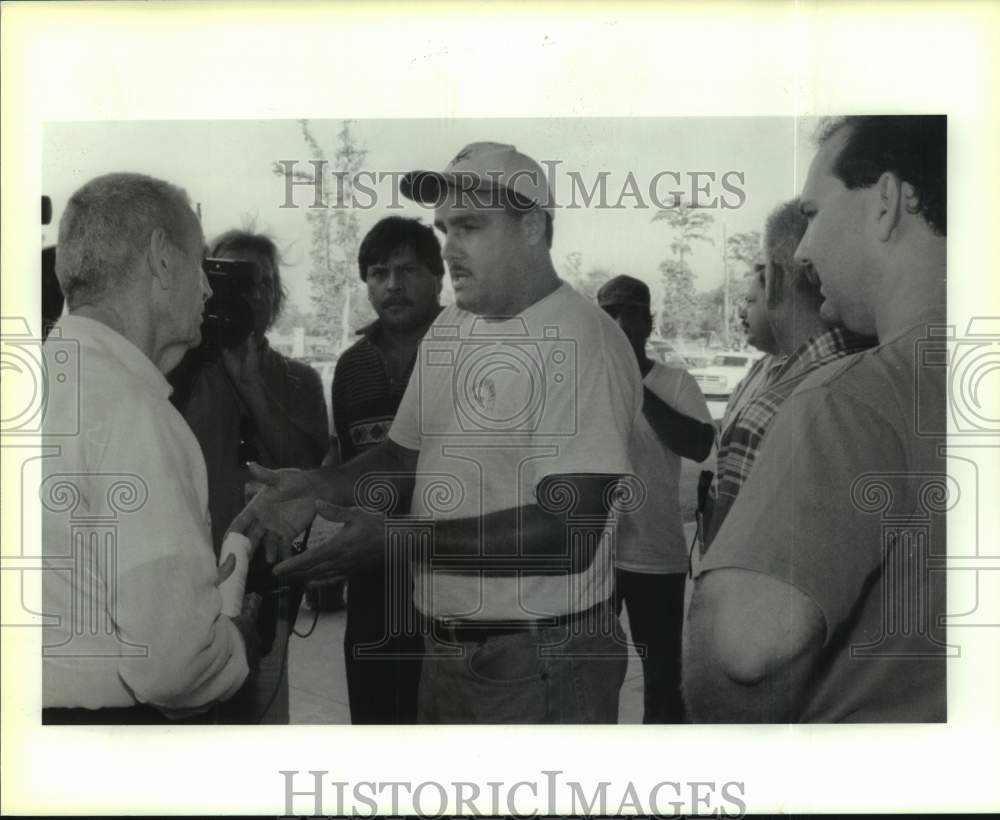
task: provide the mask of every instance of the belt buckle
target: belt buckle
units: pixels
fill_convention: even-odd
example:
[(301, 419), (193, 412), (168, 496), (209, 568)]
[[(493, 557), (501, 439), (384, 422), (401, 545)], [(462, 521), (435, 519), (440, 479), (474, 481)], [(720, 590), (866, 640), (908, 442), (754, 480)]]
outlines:
[(453, 619), (438, 619), (436, 622), (437, 629), (449, 644), (461, 643), (458, 639), (457, 632), (461, 628), (458, 622)]

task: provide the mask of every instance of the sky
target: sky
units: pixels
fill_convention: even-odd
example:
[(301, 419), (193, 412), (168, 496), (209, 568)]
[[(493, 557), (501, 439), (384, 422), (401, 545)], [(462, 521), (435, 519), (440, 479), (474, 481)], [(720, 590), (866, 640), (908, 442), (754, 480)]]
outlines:
[[(658, 293), (658, 266), (669, 254), (671, 234), (665, 223), (652, 221), (658, 203), (670, 206), (675, 194), (712, 206), (714, 246), (697, 242), (691, 261), (699, 289), (711, 289), (722, 282), (722, 234), (762, 229), (769, 210), (798, 193), (813, 152), (809, 141), (815, 122), (787, 117), (708, 118), (704, 117), (636, 118), (436, 119), (412, 120), (376, 119), (351, 121), (357, 141), (368, 151), (363, 169), (375, 175), (374, 196), (359, 197), (361, 230), (365, 231), (384, 215), (397, 214), (433, 222), (433, 212), (398, 196), (392, 175), (414, 169), (441, 170), (463, 145), (476, 141), (508, 142), (549, 168), (557, 205), (552, 256), (558, 270), (570, 253), (580, 252), (584, 271), (597, 267), (642, 278)], [(167, 120), (135, 121), (48, 122), (44, 127), (42, 188), (53, 200), (54, 218), (42, 241), (54, 243), (58, 221), (69, 195), (87, 180), (110, 171), (134, 171), (160, 177), (183, 187), (200, 207), (208, 238), (252, 219), (277, 239), (286, 263), (282, 272), (293, 303), (309, 310), (309, 232), (305, 217), (313, 198), (309, 189), (295, 189), (291, 200), (298, 207), (286, 208), (285, 181), (271, 171), (276, 161), (290, 160), (307, 170), (310, 156), (297, 120)], [(313, 134), (332, 158), (342, 120), (312, 120)], [(601, 208), (599, 192), (587, 208), (580, 184), (591, 191), (603, 175), (606, 195)]]

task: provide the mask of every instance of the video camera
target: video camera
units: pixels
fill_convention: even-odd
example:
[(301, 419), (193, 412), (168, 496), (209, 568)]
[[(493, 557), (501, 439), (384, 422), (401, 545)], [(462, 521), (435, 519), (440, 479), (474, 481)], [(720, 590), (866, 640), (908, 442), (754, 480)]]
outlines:
[(201, 368), (208, 362), (217, 361), (222, 350), (236, 348), (243, 344), (254, 330), (254, 316), (249, 297), (255, 285), (256, 263), (249, 261), (212, 258), (205, 258), (202, 264), (213, 294), (206, 303), (201, 328), (201, 341), (199, 346), (189, 351), (178, 365), (166, 377), (174, 389), (170, 399), (178, 408), (182, 408), (194, 386)]
[(222, 349), (236, 348), (243, 344), (254, 329), (254, 314), (249, 297), (255, 285), (256, 263), (251, 261), (210, 258), (205, 258), (202, 264), (212, 290), (212, 297), (206, 302), (201, 330), (202, 341), (199, 349), (205, 353), (215, 353)]

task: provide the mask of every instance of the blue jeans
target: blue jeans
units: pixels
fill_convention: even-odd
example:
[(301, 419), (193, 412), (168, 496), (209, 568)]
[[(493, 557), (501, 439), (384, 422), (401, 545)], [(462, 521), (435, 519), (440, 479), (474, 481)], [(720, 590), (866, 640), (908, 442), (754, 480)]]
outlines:
[(617, 723), (619, 695), (627, 664), (627, 643), (617, 618), (609, 608), (610, 617), (598, 628), (581, 629), (574, 623), (446, 645), (442, 637), (425, 639), (426, 648), (418, 696), (418, 722), (442, 724), (568, 724)]

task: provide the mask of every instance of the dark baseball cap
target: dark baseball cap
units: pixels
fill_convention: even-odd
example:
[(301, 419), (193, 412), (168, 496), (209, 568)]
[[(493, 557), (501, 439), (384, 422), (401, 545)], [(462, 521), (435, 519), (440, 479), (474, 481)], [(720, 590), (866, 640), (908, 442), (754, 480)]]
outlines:
[(622, 306), (632, 306), (649, 308), (651, 302), (650, 291), (646, 283), (633, 277), (625, 275), (618, 275), (602, 285), (597, 294), (597, 299), (599, 307)]

